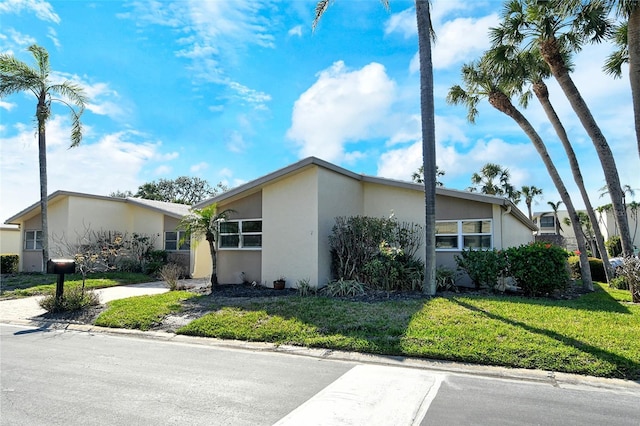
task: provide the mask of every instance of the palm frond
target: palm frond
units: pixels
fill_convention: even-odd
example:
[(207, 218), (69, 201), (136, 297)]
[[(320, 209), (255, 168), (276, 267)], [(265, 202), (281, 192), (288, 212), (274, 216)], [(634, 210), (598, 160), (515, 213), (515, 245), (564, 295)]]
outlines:
[(330, 4), (330, 0), (319, 0), (316, 5), (315, 10), (315, 16), (312, 25), (312, 30), (315, 31), (320, 19), (326, 11), (328, 8)]

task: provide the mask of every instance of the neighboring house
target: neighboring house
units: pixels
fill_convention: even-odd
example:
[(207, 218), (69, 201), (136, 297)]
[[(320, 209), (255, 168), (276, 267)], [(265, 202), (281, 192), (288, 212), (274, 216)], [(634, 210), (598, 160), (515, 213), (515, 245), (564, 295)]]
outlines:
[[(392, 212), (398, 220), (423, 224), (425, 219), (424, 186), (419, 184), (357, 174), (317, 158), (309, 157), (289, 166), (247, 183), (193, 206), (198, 209), (217, 202), (218, 210), (232, 209), (236, 212), (221, 227), (220, 244), (218, 255), (218, 278), (220, 283), (263, 282), (269, 287), (280, 276), (287, 276), (287, 287), (295, 286), (296, 280), (309, 279), (311, 285), (323, 287), (331, 278), (330, 273), (331, 258), (328, 239), (337, 216), (354, 216), (389, 217)], [(465, 247), (500, 249), (532, 242), (536, 226), (510, 201), (504, 198), (465, 191), (452, 190), (439, 187), (436, 191), (437, 249), (437, 264), (455, 269), (455, 257)], [(212, 272), (208, 244), (192, 244), (194, 264), (193, 277), (207, 277)]]
[(20, 230), (18, 226), (12, 225), (0, 225), (0, 254), (16, 254), (20, 253)]
[[(175, 230), (181, 218), (188, 213), (190, 206), (172, 203), (135, 198), (119, 198), (64, 191), (56, 191), (48, 197), (48, 216), (50, 256), (54, 257), (61, 251), (60, 242), (66, 240), (73, 243), (88, 229), (95, 231), (115, 231), (131, 234), (144, 234), (153, 238), (155, 248), (168, 250), (177, 262), (190, 266), (190, 252), (188, 246), (179, 247), (180, 233)], [(19, 243), (20, 265), (19, 270), (27, 272), (42, 271), (42, 240), (40, 206), (38, 202), (6, 220), (5, 224), (19, 225)]]
[[(598, 219), (598, 225), (605, 241), (611, 237), (619, 235), (618, 228), (612, 211), (596, 211), (595, 214)], [(566, 248), (572, 251), (577, 249), (577, 243), (573, 227), (570, 223), (566, 225), (565, 220), (569, 218), (567, 210), (562, 210), (557, 212), (561, 227), (560, 235), (564, 238)], [(639, 219), (640, 211), (629, 206), (627, 206), (627, 216), (632, 240), (634, 245), (635, 254), (638, 254), (640, 246), (640, 223)], [(549, 234), (555, 234), (555, 227), (554, 214), (552, 211), (534, 212), (534, 222), (539, 228), (538, 235)], [(586, 210), (580, 210), (578, 211), (586, 214)]]

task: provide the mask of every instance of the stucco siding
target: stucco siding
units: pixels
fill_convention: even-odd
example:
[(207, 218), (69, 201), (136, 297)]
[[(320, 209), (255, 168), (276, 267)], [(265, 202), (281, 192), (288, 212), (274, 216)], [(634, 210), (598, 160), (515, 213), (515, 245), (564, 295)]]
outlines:
[[(494, 210), (496, 211), (496, 217), (501, 215), (501, 230), (496, 224), (497, 232), (501, 233), (500, 238), (494, 236), (494, 247), (497, 249), (503, 249), (514, 246), (518, 246), (529, 243), (534, 241), (535, 238), (531, 230), (522, 225), (522, 223), (511, 214), (498, 206), (494, 206)], [(495, 218), (494, 223), (499, 224), (499, 220)]]
[(318, 257), (317, 261), (318, 267), (316, 277), (310, 277), (311, 285), (321, 287), (327, 284), (331, 278), (331, 258), (329, 240), (336, 217), (343, 216), (347, 217), (352, 216), (362, 215), (364, 193), (361, 182), (325, 169), (318, 168), (318, 234), (317, 249)]
[(262, 249), (262, 271), (261, 276), (268, 286), (272, 286), (273, 281), (282, 275), (287, 277), (287, 287), (292, 287), (298, 279), (313, 278), (318, 276), (318, 172), (317, 167), (310, 167), (265, 187), (262, 193), (263, 232)]
[(424, 192), (381, 185), (372, 183), (363, 183), (364, 193), (363, 215), (371, 217), (382, 218), (387, 218), (393, 213), (398, 220), (407, 222), (424, 223), (425, 219)]
[(20, 254), (22, 250), (21, 241), (21, 231), (19, 228), (7, 227), (0, 227), (0, 254)]

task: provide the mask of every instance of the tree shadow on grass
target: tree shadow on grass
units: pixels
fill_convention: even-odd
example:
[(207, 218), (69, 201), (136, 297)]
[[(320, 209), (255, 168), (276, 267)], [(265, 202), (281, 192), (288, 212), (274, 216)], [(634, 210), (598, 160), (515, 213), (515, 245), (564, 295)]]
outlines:
[[(556, 331), (535, 326), (497, 314), (476, 306), (454, 297), (450, 299), (458, 305), (471, 311), (477, 312), (491, 319), (496, 320), (511, 326), (520, 328), (532, 333), (548, 337), (563, 345), (572, 347), (583, 353), (587, 353), (606, 362), (614, 364), (617, 368), (615, 373), (618, 377), (636, 380), (640, 379), (640, 360), (633, 360), (570, 336), (565, 335)], [(607, 309), (607, 311), (619, 313), (632, 313), (627, 309), (619, 310), (615, 309)], [(526, 303), (523, 299), (520, 303)], [(632, 339), (636, 336), (628, 336)]]

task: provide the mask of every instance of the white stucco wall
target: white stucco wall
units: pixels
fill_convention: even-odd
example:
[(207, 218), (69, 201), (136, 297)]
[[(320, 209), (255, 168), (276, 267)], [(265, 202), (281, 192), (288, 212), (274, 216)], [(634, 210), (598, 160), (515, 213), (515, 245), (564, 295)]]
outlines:
[(524, 225), (515, 217), (500, 206), (494, 205), (493, 210), (494, 238), (493, 244), (495, 249), (503, 249), (514, 246), (518, 246), (529, 243), (534, 241), (534, 236), (532, 231)]
[(0, 254), (19, 254), (22, 252), (21, 239), (21, 230), (16, 226), (1, 225), (0, 228)]
[(263, 233), (262, 248), (262, 279), (269, 287), (281, 275), (287, 278), (287, 287), (294, 287), (297, 280), (307, 278), (317, 281), (318, 271), (318, 247), (317, 243), (318, 233), (318, 171), (316, 167), (310, 167), (265, 187), (262, 192)]

